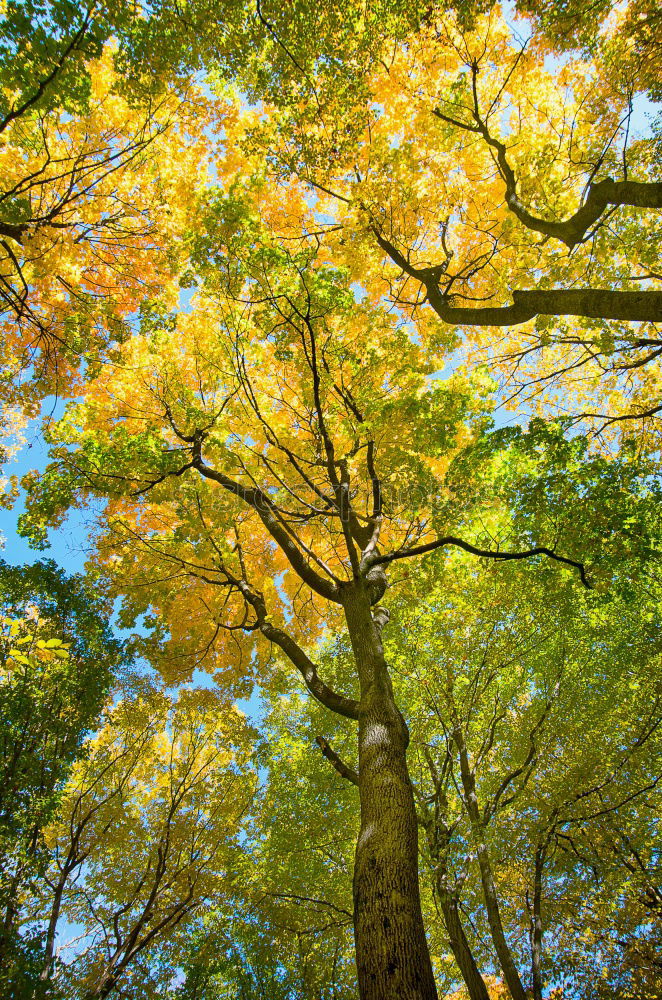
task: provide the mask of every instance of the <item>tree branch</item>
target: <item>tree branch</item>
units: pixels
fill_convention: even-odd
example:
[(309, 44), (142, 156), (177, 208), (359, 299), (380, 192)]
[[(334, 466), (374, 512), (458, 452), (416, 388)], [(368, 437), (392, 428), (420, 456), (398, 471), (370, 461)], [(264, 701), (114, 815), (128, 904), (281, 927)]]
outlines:
[(588, 318), (637, 322), (662, 322), (662, 291), (620, 290), (597, 288), (571, 289), (529, 289), (512, 291), (513, 305), (490, 307), (458, 307), (451, 305), (449, 299), (441, 292), (437, 283), (429, 278), (424, 280), (427, 300), (440, 318), (447, 323), (460, 326), (509, 326), (524, 323), (539, 315), (556, 316), (575, 316)]
[(78, 48), (88, 28), (93, 11), (96, 4), (94, 2), (86, 12), (81, 26), (72, 38), (60, 57), (56, 62), (51, 72), (38, 83), (36, 90), (23, 104), (18, 107), (13, 106), (6, 116), (0, 121), (0, 133), (4, 131), (10, 123), (18, 118), (38, 102), (50, 84), (56, 79), (68, 57)]
[(202, 476), (217, 483), (230, 493), (242, 500), (256, 511), (268, 532), (281, 548), (293, 569), (313, 591), (330, 601), (340, 603), (340, 594), (338, 582), (335, 578), (331, 580), (325, 579), (312, 568), (279, 518), (273, 503), (263, 491), (256, 487), (245, 487), (231, 479), (223, 473), (205, 464), (201, 452), (204, 435), (198, 433), (192, 447), (193, 452), (192, 465)]
[(323, 737), (317, 735), (316, 741), (320, 748), (323, 755), (332, 765), (339, 774), (342, 777), (358, 787), (359, 783), (359, 777), (357, 772), (345, 764), (340, 757)]
[(475, 84), (479, 66), (474, 62), (471, 67), (474, 86), (474, 106), (472, 114), (475, 124), (464, 122), (445, 114), (439, 109), (433, 109), (433, 114), (447, 124), (481, 136), (492, 151), (506, 188), (506, 204), (519, 221), (529, 229), (559, 240), (571, 249), (585, 239), (587, 233), (599, 219), (608, 205), (655, 209), (662, 209), (662, 182), (615, 181), (611, 176), (589, 185), (585, 201), (571, 217), (563, 221), (545, 220), (531, 213), (519, 199), (517, 192), (517, 179), (514, 171), (508, 160), (506, 145), (491, 134), (479, 110)]
[(325, 684), (318, 675), (317, 668), (297, 642), (283, 630), (273, 624), (268, 616), (265, 601), (261, 594), (253, 590), (245, 580), (232, 577), (224, 567), (223, 572), (242, 594), (246, 602), (252, 606), (256, 615), (258, 627), (263, 635), (281, 649), (300, 673), (310, 693), (323, 705), (335, 713), (358, 721), (359, 709), (359, 702), (338, 694)]
[(371, 565), (387, 564), (393, 561), (425, 554), (445, 546), (455, 546), (471, 554), (500, 561), (525, 559), (538, 555), (544, 555), (551, 559), (570, 566), (578, 570), (583, 584), (588, 589), (592, 588), (586, 576), (583, 563), (557, 554), (552, 550), (543, 546), (537, 546), (529, 550), (517, 552), (505, 552), (482, 549), (454, 536), (446, 536), (425, 544), (406, 549), (402, 549), (383, 555), (372, 556)]
[(426, 299), (441, 319), (448, 324), (458, 326), (511, 326), (527, 322), (538, 315), (559, 316), (577, 316), (589, 318), (638, 322), (662, 322), (662, 291), (618, 290), (598, 288), (570, 289), (516, 289), (512, 291), (513, 304), (501, 306), (456, 306), (451, 303), (458, 297), (445, 294), (439, 287), (439, 279), (445, 271), (445, 265), (420, 268), (411, 264), (400, 250), (373, 225), (372, 230), (380, 247), (403, 272), (421, 282), (426, 292)]

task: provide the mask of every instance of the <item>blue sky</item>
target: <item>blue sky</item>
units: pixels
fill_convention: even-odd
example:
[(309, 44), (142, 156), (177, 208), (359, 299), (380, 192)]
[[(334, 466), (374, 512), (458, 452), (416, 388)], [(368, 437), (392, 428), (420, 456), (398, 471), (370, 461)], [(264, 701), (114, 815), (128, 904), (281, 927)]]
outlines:
[[(25, 508), (22, 494), (12, 510), (0, 509), (0, 533), (3, 543), (2, 558), (12, 564), (32, 562), (41, 557), (52, 558), (69, 572), (82, 570), (86, 556), (87, 538), (91, 524), (91, 512), (72, 511), (64, 525), (50, 534), (51, 548), (42, 553), (30, 548), (27, 541), (17, 534), (17, 521)], [(56, 419), (62, 414), (65, 405), (49, 397), (42, 406), (42, 418), (34, 419), (24, 432), (25, 444), (12, 460), (5, 465), (3, 471), (5, 476), (22, 476), (32, 469), (43, 470), (48, 463), (48, 447), (41, 432), (41, 419), (46, 416)]]

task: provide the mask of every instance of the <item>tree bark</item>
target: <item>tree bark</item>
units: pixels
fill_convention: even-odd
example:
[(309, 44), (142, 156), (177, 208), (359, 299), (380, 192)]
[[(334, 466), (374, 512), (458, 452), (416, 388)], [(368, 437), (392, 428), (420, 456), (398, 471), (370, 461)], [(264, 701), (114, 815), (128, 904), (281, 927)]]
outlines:
[(368, 592), (363, 582), (358, 581), (344, 589), (343, 604), (360, 682), (359, 729), (359, 790), (361, 810), (361, 826), (356, 848), (354, 874), (354, 923), (359, 991), (361, 1000), (438, 1000), (422, 917), (418, 877), (418, 833), (414, 797), (406, 762), (408, 732), (406, 724), (395, 702), (378, 628), (372, 617)]
[(554, 316), (574, 316), (599, 319), (638, 322), (662, 322), (662, 291), (637, 291), (596, 288), (570, 289), (557, 288), (547, 289), (516, 289), (512, 291), (513, 305), (478, 307), (454, 306), (443, 296), (435, 280), (424, 281), (427, 293), (427, 300), (440, 318), (447, 323), (460, 326), (509, 326), (524, 323), (539, 315)]

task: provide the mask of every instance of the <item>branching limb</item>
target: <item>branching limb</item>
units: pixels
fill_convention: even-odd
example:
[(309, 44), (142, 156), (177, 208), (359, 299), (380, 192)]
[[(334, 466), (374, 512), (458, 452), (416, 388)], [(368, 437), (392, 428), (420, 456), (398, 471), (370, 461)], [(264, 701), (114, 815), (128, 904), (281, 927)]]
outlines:
[(324, 706), (337, 714), (358, 721), (359, 705), (357, 701), (338, 694), (326, 685), (319, 676), (315, 665), (294, 639), (286, 632), (273, 624), (267, 615), (266, 606), (262, 595), (254, 592), (244, 580), (236, 582), (244, 598), (254, 608), (260, 630), (265, 637), (279, 647), (300, 673), (310, 693)]
[(402, 549), (383, 555), (372, 556), (371, 565), (387, 564), (395, 560), (422, 555), (442, 547), (454, 546), (474, 555), (499, 561), (528, 559), (537, 555), (544, 555), (551, 559), (578, 569), (583, 585), (590, 590), (591, 585), (587, 579), (583, 563), (557, 554), (553, 550), (543, 546), (537, 546), (529, 550), (517, 552), (506, 552), (482, 549), (472, 544), (454, 536), (446, 536), (424, 544), (407, 549)]
[(332, 748), (328, 742), (321, 736), (317, 736), (316, 741), (320, 748), (323, 755), (332, 765), (339, 774), (342, 777), (358, 787), (359, 781), (359, 777), (357, 772), (345, 764), (337, 753)]
[(439, 108), (433, 109), (433, 114), (442, 121), (465, 131), (480, 135), (491, 150), (506, 188), (506, 204), (521, 223), (529, 229), (559, 240), (571, 249), (586, 239), (588, 234), (609, 206), (626, 206), (653, 209), (662, 209), (662, 182), (615, 181), (611, 176), (593, 184), (592, 175), (584, 202), (572, 216), (564, 221), (546, 220), (534, 215), (520, 200), (517, 193), (517, 177), (508, 159), (506, 145), (491, 134), (487, 124), (488, 114), (486, 118), (482, 116), (478, 104), (476, 81), (479, 70), (479, 64), (475, 60), (471, 65), (474, 105), (471, 110), (472, 122), (465, 122), (444, 113)]
[(509, 326), (523, 324), (539, 315), (554, 316), (573, 316), (589, 318), (633, 322), (662, 322), (662, 291), (618, 290), (600, 288), (566, 289), (561, 288), (512, 290), (513, 305), (478, 307), (466, 307), (450, 305), (450, 299), (441, 292), (437, 283), (428, 278), (424, 282), (427, 300), (440, 318), (447, 323), (459, 326)]
[(198, 433), (192, 444), (192, 465), (203, 477), (217, 483), (230, 493), (242, 500), (256, 511), (268, 532), (281, 548), (294, 570), (313, 591), (331, 601), (339, 603), (339, 582), (333, 575), (331, 580), (324, 578), (312, 568), (292, 536), (292, 530), (283, 524), (273, 503), (263, 491), (256, 487), (246, 487), (236, 482), (221, 472), (207, 465), (204, 461), (202, 455), (203, 434)]
[(453, 304), (458, 297), (442, 291), (439, 282), (445, 271), (445, 265), (420, 268), (412, 265), (394, 243), (383, 235), (375, 225), (372, 230), (381, 248), (404, 273), (421, 282), (426, 292), (425, 297), (442, 321), (455, 326), (500, 327), (518, 325), (529, 321), (539, 315), (556, 316), (571, 316), (632, 322), (662, 322), (662, 292), (651, 290), (619, 290), (599, 288), (567, 289), (516, 289), (512, 291), (513, 304), (498, 306), (457, 306)]
[(23, 115), (39, 101), (48, 88), (58, 76), (67, 60), (79, 47), (88, 29), (96, 3), (92, 3), (85, 13), (81, 26), (73, 36), (60, 57), (55, 63), (52, 71), (39, 81), (33, 94), (20, 105), (12, 107), (5, 117), (0, 122), (0, 134), (4, 131), (11, 123)]

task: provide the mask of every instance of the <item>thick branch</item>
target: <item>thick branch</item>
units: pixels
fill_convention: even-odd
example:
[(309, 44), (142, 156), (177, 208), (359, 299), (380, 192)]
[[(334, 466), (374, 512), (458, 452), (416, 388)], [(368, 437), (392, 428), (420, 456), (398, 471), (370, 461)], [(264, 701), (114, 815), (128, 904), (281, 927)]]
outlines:
[(371, 561), (372, 565), (386, 564), (392, 561), (424, 554), (445, 546), (454, 546), (474, 555), (501, 561), (510, 560), (522, 560), (538, 555), (544, 555), (551, 559), (573, 567), (579, 571), (580, 577), (585, 587), (590, 589), (591, 585), (586, 577), (584, 565), (578, 561), (559, 555), (549, 548), (542, 546), (538, 546), (528, 550), (517, 552), (504, 552), (497, 550), (488, 550), (482, 549), (454, 536), (446, 536), (430, 542), (407, 549), (402, 549), (383, 555), (374, 556)]
[(20, 225), (0, 222), (0, 235), (8, 237), (21, 244), (24, 236), (27, 229), (27, 225), (23, 224)]
[(358, 721), (359, 707), (358, 702), (338, 694), (326, 685), (318, 675), (316, 666), (293, 638), (270, 621), (262, 595), (252, 590), (246, 581), (233, 578), (235, 584), (241, 592), (244, 598), (255, 610), (259, 629), (265, 637), (280, 648), (300, 673), (310, 693), (323, 705), (335, 713)]
[(662, 322), (662, 292), (656, 291), (602, 289), (598, 288), (570, 289), (529, 289), (512, 291), (513, 304), (504, 306), (456, 306), (451, 304), (457, 296), (446, 296), (439, 287), (439, 281), (445, 269), (441, 266), (420, 268), (413, 265), (394, 244), (373, 227), (378, 244), (402, 271), (421, 282), (426, 291), (426, 298), (439, 317), (446, 323), (457, 326), (511, 326), (527, 322), (538, 315), (561, 316), (579, 316), (588, 318), (637, 322)]
[(341, 776), (358, 787), (359, 783), (358, 773), (344, 763), (340, 757), (323, 737), (317, 735), (316, 740), (324, 756)]
[(575, 316), (598, 319), (638, 322), (662, 322), (662, 291), (636, 291), (595, 288), (575, 289), (542, 289), (512, 290), (513, 305), (492, 307), (458, 307), (450, 305), (449, 301), (441, 292), (437, 283), (428, 279), (423, 279), (429, 303), (443, 321), (453, 325), (482, 326), (509, 326), (524, 323), (539, 315), (556, 316)]
[(198, 435), (193, 445), (193, 455), (192, 464), (202, 476), (217, 483), (230, 493), (242, 500), (256, 511), (268, 532), (281, 548), (293, 569), (314, 592), (331, 601), (339, 604), (339, 589), (336, 581), (325, 579), (312, 568), (278, 516), (271, 501), (263, 491), (255, 487), (245, 487), (231, 479), (223, 473), (205, 464), (201, 455), (202, 436)]
[[(615, 181), (610, 177), (589, 185), (586, 200), (571, 217), (563, 221), (545, 220), (531, 213), (519, 199), (517, 192), (517, 178), (507, 158), (507, 148), (505, 144), (491, 135), (485, 122), (480, 115), (476, 103), (473, 113), (475, 124), (466, 123), (446, 115), (437, 108), (432, 112), (443, 121), (467, 131), (481, 135), (494, 154), (499, 171), (506, 187), (506, 203), (515, 216), (529, 229), (559, 240), (571, 249), (583, 241), (591, 228), (599, 219), (608, 205), (655, 209), (662, 209), (662, 182)], [(472, 67), (475, 78), (477, 65)]]
[(359, 705), (357, 701), (345, 697), (336, 693), (323, 682), (317, 673), (317, 669), (307, 655), (291, 636), (266, 620), (260, 627), (263, 635), (281, 648), (288, 658), (299, 671), (310, 693), (322, 704), (335, 713), (354, 720), (358, 720), (359, 714)]
[(538, 218), (528, 211), (521, 203), (512, 184), (506, 180), (506, 201), (510, 209), (526, 227), (561, 241), (571, 249), (582, 241), (590, 229), (598, 220), (608, 205), (623, 206), (656, 209), (662, 208), (662, 182), (615, 181), (609, 177), (590, 185), (586, 201), (570, 218), (564, 221), (550, 221)]

